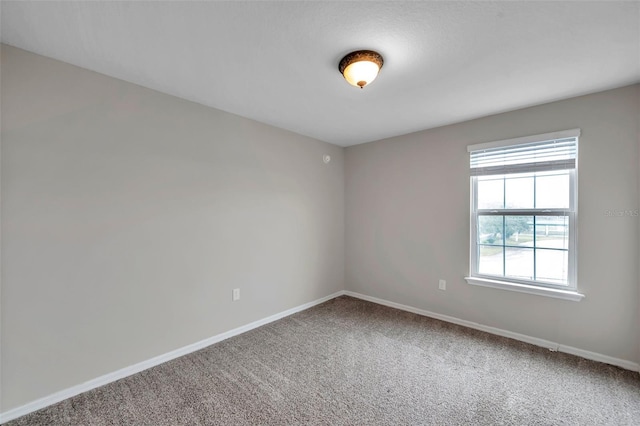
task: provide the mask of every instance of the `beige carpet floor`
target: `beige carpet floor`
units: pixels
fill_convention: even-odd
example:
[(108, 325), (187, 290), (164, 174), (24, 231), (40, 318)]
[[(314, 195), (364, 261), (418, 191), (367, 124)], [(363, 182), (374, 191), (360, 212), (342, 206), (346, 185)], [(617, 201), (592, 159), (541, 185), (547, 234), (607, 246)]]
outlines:
[(344, 296), (164, 364), (75, 397), (13, 421), (11, 425), (364, 425), (640, 425), (640, 374), (633, 372), (397, 310)]

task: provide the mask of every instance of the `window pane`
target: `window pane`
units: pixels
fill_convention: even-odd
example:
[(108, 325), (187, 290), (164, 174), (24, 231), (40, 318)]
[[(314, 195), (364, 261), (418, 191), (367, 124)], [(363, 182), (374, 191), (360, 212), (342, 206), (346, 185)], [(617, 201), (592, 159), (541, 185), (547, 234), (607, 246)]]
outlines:
[(538, 249), (536, 252), (536, 269), (537, 279), (540, 280), (547, 281), (559, 284), (567, 284), (568, 258), (568, 251), (562, 250), (552, 250)]
[(505, 184), (505, 208), (534, 208), (534, 177), (531, 175), (515, 175), (512, 177), (507, 177)]
[(533, 216), (505, 216), (505, 227), (506, 245), (517, 246), (526, 246), (530, 247), (533, 246)]
[(569, 208), (570, 193), (569, 189), (570, 185), (569, 171), (564, 171), (560, 172), (555, 172), (543, 175), (536, 176), (536, 208)]
[(478, 216), (478, 240), (479, 244), (488, 244), (503, 245), (503, 237), (504, 233), (503, 228), (503, 220), (504, 216)]
[(534, 263), (533, 248), (523, 248), (505, 247), (505, 276), (521, 279), (532, 280), (534, 279), (533, 272)]
[(503, 247), (497, 246), (479, 246), (478, 273), (483, 274), (503, 276)]
[[(571, 133), (563, 133), (556, 139), (543, 139), (557, 135), (540, 135), (540, 140), (534, 141), (534, 137), (516, 138), (514, 144), (487, 149), (485, 145), (473, 146), (470, 157), (472, 192), (471, 208), (472, 218), (472, 249), (470, 262), (474, 270), (470, 273), (490, 277), (501, 282), (526, 283), (547, 287), (575, 288), (575, 283), (568, 278), (574, 277), (576, 265), (575, 240), (575, 204), (576, 189), (575, 158), (577, 150), (577, 137)], [(564, 157), (557, 156), (560, 151)]]
[(568, 249), (569, 237), (569, 220), (568, 216), (536, 216), (536, 247), (551, 248)]
[(488, 209), (495, 208), (493, 209), (503, 208), (504, 204), (504, 181), (502, 177), (498, 179), (493, 178), (491, 179), (482, 178), (478, 179), (477, 187), (478, 193), (478, 209)]

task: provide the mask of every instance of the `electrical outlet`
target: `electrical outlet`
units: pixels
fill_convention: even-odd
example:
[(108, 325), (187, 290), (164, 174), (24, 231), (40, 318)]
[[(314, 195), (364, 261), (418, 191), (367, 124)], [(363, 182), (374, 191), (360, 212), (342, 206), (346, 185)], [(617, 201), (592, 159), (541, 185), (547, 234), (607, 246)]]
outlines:
[(440, 279), (439, 282), (439, 289), (442, 290), (446, 290), (446, 281), (442, 279)]
[(240, 298), (240, 289), (238, 288), (234, 289), (233, 288), (232, 295), (232, 301), (238, 301)]

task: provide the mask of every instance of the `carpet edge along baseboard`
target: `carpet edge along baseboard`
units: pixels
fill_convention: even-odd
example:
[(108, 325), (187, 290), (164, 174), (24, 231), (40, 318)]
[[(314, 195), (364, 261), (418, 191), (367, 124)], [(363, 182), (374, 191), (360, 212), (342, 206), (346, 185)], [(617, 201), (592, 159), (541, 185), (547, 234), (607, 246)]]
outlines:
[(340, 296), (344, 295), (378, 304), (455, 324), (524, 342), (549, 349), (616, 366), (633, 371), (640, 371), (640, 367), (638, 363), (601, 354), (502, 329), (496, 328), (398, 303), (346, 290), (343, 290), (236, 328), (121, 369), (54, 393), (9, 410), (0, 414), (0, 424), (10, 421), (77, 395), (140, 372), (230, 338), (320, 304)]
[(318, 299), (269, 316), (264, 318), (188, 345), (182, 347), (135, 364), (98, 377), (77, 385), (67, 388), (17, 407), (0, 413), (0, 424), (10, 421), (75, 396), (140, 372), (204, 348), (211, 345), (299, 312), (343, 295), (345, 291), (339, 291)]

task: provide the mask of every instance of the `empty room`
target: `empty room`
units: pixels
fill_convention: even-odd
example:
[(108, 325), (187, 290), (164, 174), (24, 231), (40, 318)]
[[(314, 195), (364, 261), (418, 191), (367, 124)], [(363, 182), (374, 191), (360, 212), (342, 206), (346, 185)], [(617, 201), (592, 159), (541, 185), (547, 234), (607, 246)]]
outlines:
[(640, 425), (640, 5), (638, 1), (0, 1), (0, 424), (12, 425)]

